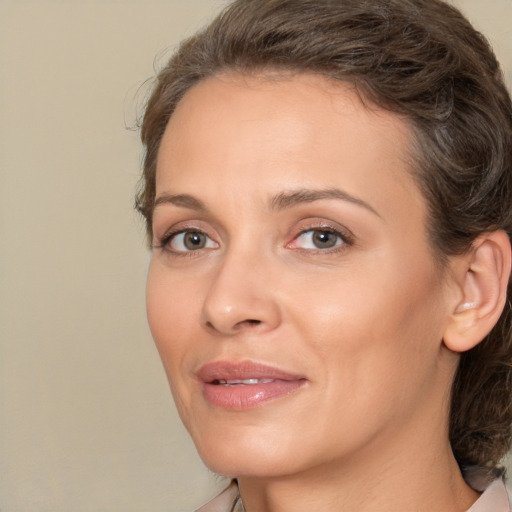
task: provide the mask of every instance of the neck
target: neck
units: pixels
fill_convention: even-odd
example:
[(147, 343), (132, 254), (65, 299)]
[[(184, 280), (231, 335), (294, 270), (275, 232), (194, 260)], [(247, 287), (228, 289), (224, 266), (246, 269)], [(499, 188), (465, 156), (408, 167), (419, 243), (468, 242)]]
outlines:
[[(449, 408), (449, 399), (444, 396), (442, 408), (438, 399), (423, 409), (426, 413), (407, 422), (392, 426), (385, 432), (380, 432), (361, 449), (356, 450), (343, 459), (312, 467), (300, 473), (278, 477), (240, 477), (238, 481), (246, 512), (309, 512), (313, 510), (379, 512), (384, 510), (426, 512), (463, 512), (469, 509), (479, 496), (464, 481), (450, 447), (447, 429)], [(433, 423), (443, 427), (433, 429)]]
[(429, 457), (422, 457), (415, 451), (410, 453), (407, 461), (399, 455), (392, 458), (375, 458), (371, 453), (367, 455), (373, 459), (371, 464), (365, 462), (359, 452), (357, 461), (348, 461), (344, 464), (333, 464), (329, 467), (313, 468), (302, 473), (279, 478), (266, 479), (262, 478), (239, 478), (239, 485), (246, 512), (309, 512), (313, 510), (380, 512), (384, 510), (425, 512), (438, 511), (466, 511), (478, 497), (477, 493), (467, 486), (461, 475), (457, 464), (448, 446), (444, 453)]

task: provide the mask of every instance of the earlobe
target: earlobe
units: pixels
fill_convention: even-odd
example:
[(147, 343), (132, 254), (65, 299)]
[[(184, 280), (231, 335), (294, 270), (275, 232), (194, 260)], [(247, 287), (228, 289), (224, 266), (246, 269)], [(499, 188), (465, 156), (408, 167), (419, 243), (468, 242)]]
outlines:
[(471, 349), (484, 339), (497, 322), (502, 312), (507, 299), (507, 289), (511, 268), (511, 248), (510, 241), (506, 233), (501, 230), (482, 235), (476, 239), (470, 252), (462, 257), (464, 263), (457, 277), (462, 293), (462, 299), (454, 307), (443, 337), (444, 344), (451, 350), (457, 352), (463, 352)]

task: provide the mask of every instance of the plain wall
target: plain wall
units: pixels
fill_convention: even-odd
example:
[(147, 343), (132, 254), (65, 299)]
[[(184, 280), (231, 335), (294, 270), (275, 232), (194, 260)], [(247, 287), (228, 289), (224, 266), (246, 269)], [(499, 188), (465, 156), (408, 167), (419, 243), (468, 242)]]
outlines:
[[(153, 60), (162, 61), (165, 50), (206, 22), (225, 2), (221, 0), (0, 0), (0, 511), (5, 512), (144, 512), (192, 510), (224, 484), (202, 466), (174, 410), (164, 373), (145, 322), (144, 285), (149, 255), (145, 248), (143, 225), (133, 211), (133, 195), (140, 168), (141, 152), (137, 133), (124, 129), (133, 123), (144, 94), (137, 92), (145, 80), (153, 75)], [(512, 83), (512, 0), (460, 0), (456, 2), (491, 39)]]

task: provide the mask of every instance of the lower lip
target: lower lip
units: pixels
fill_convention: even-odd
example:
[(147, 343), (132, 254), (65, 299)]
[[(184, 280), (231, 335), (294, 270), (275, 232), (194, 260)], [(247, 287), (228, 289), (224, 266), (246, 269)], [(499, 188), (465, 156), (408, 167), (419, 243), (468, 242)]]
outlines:
[(269, 383), (247, 384), (243, 384), (227, 386), (228, 385), (204, 383), (203, 392), (205, 398), (210, 404), (224, 409), (235, 410), (245, 410), (254, 408), (272, 400), (286, 396), (296, 391), (305, 384), (305, 380), (276, 380)]

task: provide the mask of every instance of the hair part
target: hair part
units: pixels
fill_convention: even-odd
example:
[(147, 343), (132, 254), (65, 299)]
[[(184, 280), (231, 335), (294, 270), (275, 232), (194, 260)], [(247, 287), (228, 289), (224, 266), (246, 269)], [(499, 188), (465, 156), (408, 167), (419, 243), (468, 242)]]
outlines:
[[(142, 180), (136, 198), (136, 207), (146, 219), (148, 238), (152, 240), (151, 224), (155, 198), (156, 165), (159, 146), (167, 124), (180, 100), (192, 86), (209, 77), (232, 71), (244, 74), (265, 70), (317, 73), (331, 79), (351, 83), (364, 101), (402, 116), (410, 123), (414, 136), (415, 177), (428, 205), (428, 232), (434, 252), (442, 263), (450, 256), (467, 252), (481, 233), (502, 229), (512, 238), (512, 106), (499, 65), (486, 39), (453, 7), (440, 0), (235, 0), (206, 28), (183, 43), (158, 75), (142, 121), (141, 138), (145, 148)], [(495, 468), (509, 447), (512, 431), (512, 290), (509, 284), (507, 306), (497, 325), (479, 345), (462, 355), (453, 386), (450, 419), (450, 438), (455, 456), (461, 466), (472, 465)]]

